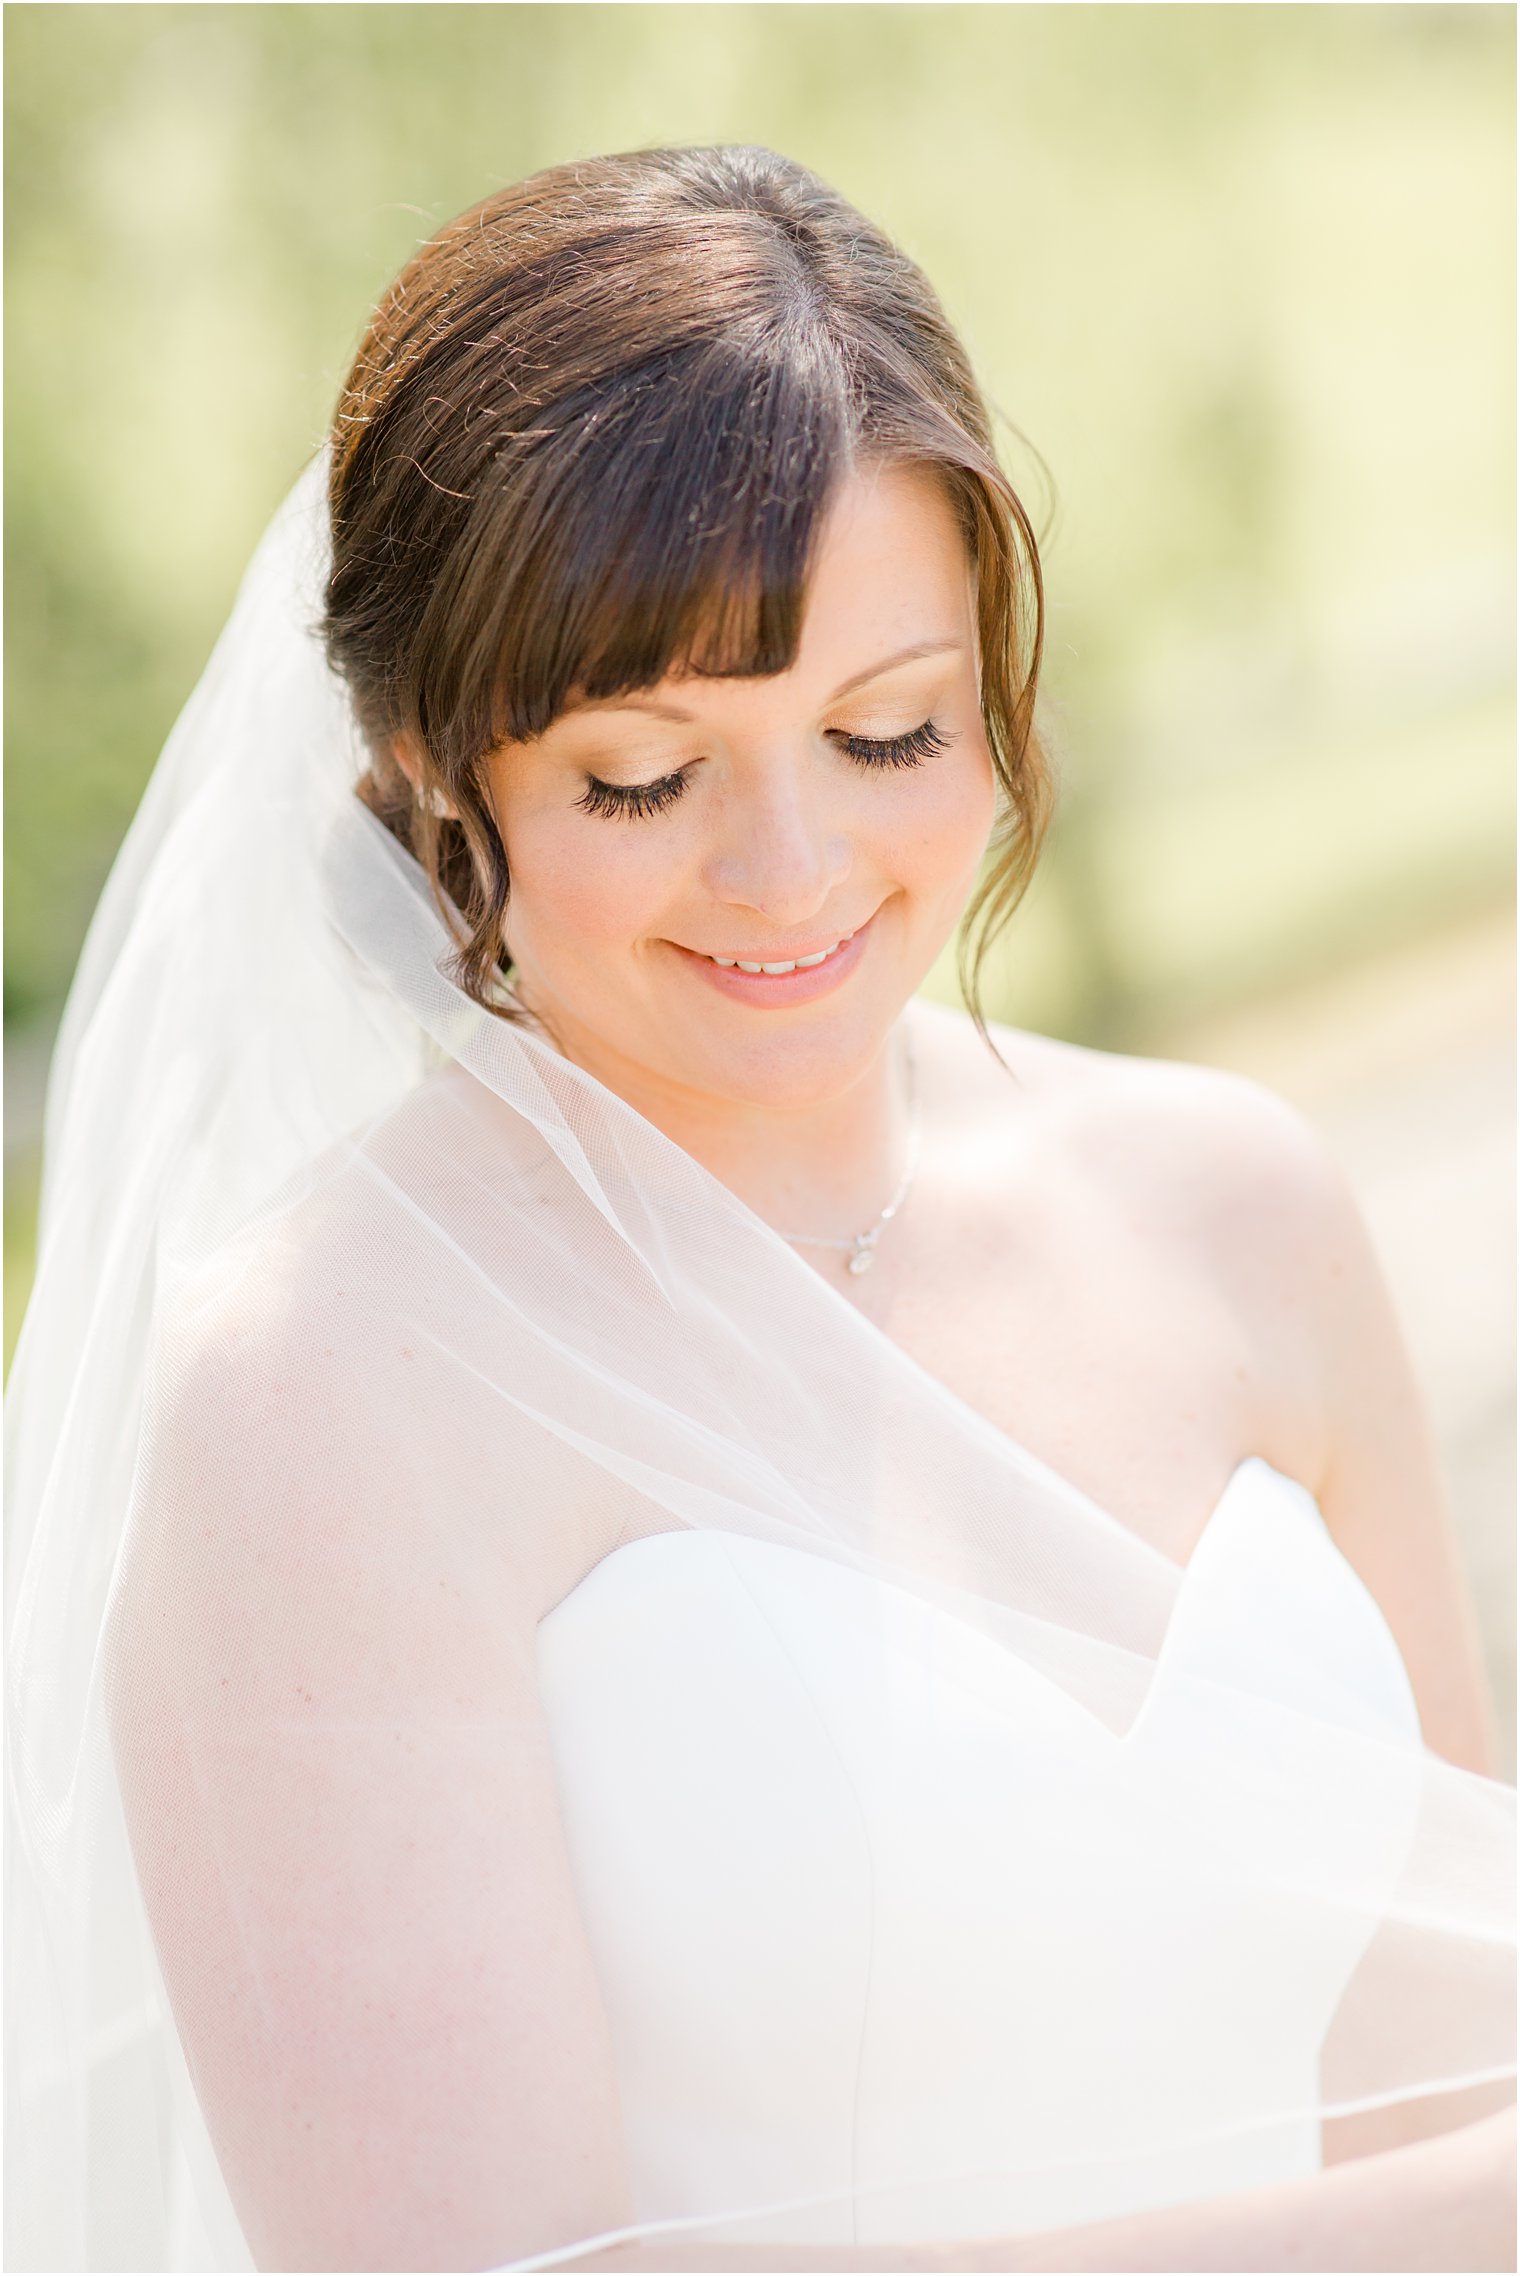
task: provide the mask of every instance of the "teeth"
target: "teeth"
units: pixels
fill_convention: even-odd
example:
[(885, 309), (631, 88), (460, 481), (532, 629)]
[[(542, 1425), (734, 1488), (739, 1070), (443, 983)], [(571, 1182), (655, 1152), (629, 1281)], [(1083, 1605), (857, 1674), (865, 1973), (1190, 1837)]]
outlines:
[(736, 968), (745, 973), (777, 976), (786, 974), (798, 969), (807, 969), (817, 967), (854, 936), (847, 935), (827, 949), (807, 957), (793, 960), (761, 963), (712, 955), (709, 960), (722, 968)]

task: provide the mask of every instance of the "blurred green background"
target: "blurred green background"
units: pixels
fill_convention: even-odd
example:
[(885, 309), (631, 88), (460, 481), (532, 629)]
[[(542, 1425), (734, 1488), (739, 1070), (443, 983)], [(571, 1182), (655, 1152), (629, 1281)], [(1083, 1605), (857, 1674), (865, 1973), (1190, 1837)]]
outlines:
[[(1514, 9), (1485, 6), (13, 6), (5, 12), (8, 260), (7, 1357), (27, 1284), (46, 1048), (96, 894), (167, 729), (209, 650), (252, 544), (324, 427), (371, 303), (427, 228), (508, 178), (579, 155), (658, 142), (763, 141), (804, 159), (893, 232), (933, 278), (1000, 414), (1006, 459), (1043, 525), (1050, 606), (1046, 715), (1063, 774), (1063, 808), (1037, 885), (990, 973), (993, 1014), (1119, 1048), (1242, 1059), (1267, 1016), (1278, 1086), (1318, 1102), (1353, 1033), (1366, 1035), (1365, 974), (1391, 974), (1378, 1000), (1428, 1005), (1378, 1065), (1431, 1069), (1437, 1042), (1492, 1015), (1513, 880)], [(1312, 1079), (1280, 1046), (1331, 1021)], [(1324, 1008), (1358, 974), (1364, 1008), (1337, 1027)]]

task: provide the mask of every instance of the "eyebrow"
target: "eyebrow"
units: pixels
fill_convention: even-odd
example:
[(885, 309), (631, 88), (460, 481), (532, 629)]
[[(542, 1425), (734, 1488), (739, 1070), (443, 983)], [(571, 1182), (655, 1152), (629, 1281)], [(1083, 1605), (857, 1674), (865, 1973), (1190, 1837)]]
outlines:
[[(838, 687), (827, 700), (831, 703), (897, 666), (931, 655), (964, 649), (964, 642), (952, 639), (937, 639), (915, 643), (853, 675)], [(694, 723), (695, 715), (685, 709), (634, 694), (575, 704), (565, 716), (630, 709), (681, 724)]]

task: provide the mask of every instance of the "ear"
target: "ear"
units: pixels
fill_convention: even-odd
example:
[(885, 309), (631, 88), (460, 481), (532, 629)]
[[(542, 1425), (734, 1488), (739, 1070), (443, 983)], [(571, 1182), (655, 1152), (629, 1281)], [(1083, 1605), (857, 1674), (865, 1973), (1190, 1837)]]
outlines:
[(440, 788), (427, 784), (427, 770), (419, 746), (409, 733), (401, 732), (391, 739), (392, 755), (412, 786), (418, 802), (426, 805), (436, 815), (457, 819), (457, 810)]
[(398, 733), (390, 740), (390, 753), (413, 787), (419, 794), (424, 777), (416, 744), (410, 734)]

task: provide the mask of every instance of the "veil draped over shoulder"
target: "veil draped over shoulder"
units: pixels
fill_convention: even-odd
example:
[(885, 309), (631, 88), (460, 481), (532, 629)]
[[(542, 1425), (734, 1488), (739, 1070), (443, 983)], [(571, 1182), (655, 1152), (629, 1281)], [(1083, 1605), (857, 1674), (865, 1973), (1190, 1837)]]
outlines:
[[(7, 1443), (7, 2265), (17, 2268), (549, 2265), (593, 2239), (639, 2232), (707, 2243), (1011, 2236), (1313, 2169), (1324, 2119), (1513, 2073), (1513, 1792), (1426, 1750), (1393, 1638), (1349, 1566), (1306, 1552), (1302, 1591), (1281, 1578), (1314, 1509), (1283, 1483), (1266, 1552), (1242, 1473), (1184, 1571), (932, 1380), (690, 1156), (527, 1028), (490, 1017), (443, 973), (450, 943), (421, 868), (353, 793), (367, 754), (316, 633), (327, 545), (321, 457), (278, 512), (122, 846), (80, 959), (49, 1082), (38, 1271), (11, 1378)], [(603, 2050), (622, 2163), (575, 2194), (531, 2189), (537, 2146), (583, 2116), (559, 2048)], [(547, 1968), (532, 1923), (590, 1955), (588, 2004), (502, 2056), (510, 2093), (467, 2038)], [(563, 1817), (521, 1860), (560, 1856), (576, 1901), (544, 1928), (498, 1823), (512, 1770), (548, 1745)], [(430, 2257), (426, 2221), (487, 2171), (501, 2178), (466, 2260)], [(418, 2224), (366, 2264), (339, 2208), (394, 2186)], [(269, 2213), (271, 2173), (306, 2225)]]

